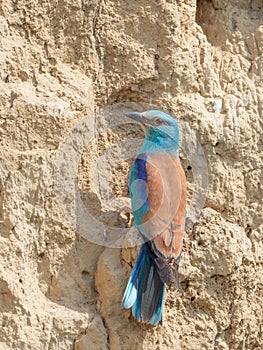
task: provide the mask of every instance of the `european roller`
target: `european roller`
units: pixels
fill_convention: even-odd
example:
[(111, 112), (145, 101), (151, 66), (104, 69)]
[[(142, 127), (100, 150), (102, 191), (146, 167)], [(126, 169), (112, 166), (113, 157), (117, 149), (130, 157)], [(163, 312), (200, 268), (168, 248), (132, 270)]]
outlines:
[(156, 110), (142, 112), (130, 112), (125, 115), (139, 122), (144, 126), (144, 142), (137, 155), (131, 170), (128, 184), (131, 200), (134, 223), (143, 237), (144, 241), (128, 282), (122, 301), (122, 308), (132, 308), (132, 313), (137, 321), (153, 325), (162, 324), (162, 319), (164, 303), (165, 285), (169, 285), (174, 281), (179, 287), (178, 270), (181, 255), (185, 222), (186, 198), (186, 178), (179, 159), (179, 129), (176, 120), (166, 113)]

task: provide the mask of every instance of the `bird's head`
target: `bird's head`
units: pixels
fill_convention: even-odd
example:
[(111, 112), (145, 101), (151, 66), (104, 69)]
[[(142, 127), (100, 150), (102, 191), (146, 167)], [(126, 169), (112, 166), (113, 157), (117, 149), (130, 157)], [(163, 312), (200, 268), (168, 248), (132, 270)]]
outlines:
[(178, 125), (176, 120), (169, 115), (161, 111), (157, 110), (151, 110), (140, 113), (138, 112), (129, 112), (124, 115), (142, 124), (144, 127), (145, 138), (150, 140), (150, 141), (154, 142), (158, 141), (159, 145), (164, 145), (169, 143), (178, 149), (179, 147), (179, 130)]

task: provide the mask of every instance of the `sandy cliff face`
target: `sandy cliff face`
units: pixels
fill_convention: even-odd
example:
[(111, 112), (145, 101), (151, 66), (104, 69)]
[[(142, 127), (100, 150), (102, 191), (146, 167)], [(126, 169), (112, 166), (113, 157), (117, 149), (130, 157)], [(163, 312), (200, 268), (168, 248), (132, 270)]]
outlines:
[[(76, 350), (129, 349), (177, 349), (258, 350), (262, 348), (263, 301), (262, 294), (262, 173), (263, 47), (263, 0), (242, 1), (230, 0), (124, 1), (92, 0), (72, 1), (6, 0), (0, 2), (0, 251), (0, 349), (72, 349)], [(163, 327), (145, 327), (135, 322), (128, 311), (120, 310), (121, 297), (138, 250), (134, 248), (124, 249), (106, 248), (84, 238), (74, 230), (63, 213), (54, 189), (54, 165), (61, 145), (73, 128), (87, 116), (88, 123), (94, 123), (93, 112), (96, 107), (129, 102), (154, 104), (169, 111), (188, 124), (201, 146), (206, 158), (209, 184), (204, 208), (198, 222), (187, 230), (180, 272), (183, 294), (172, 288), (167, 292)], [(96, 160), (109, 148), (131, 135), (141, 138), (141, 131), (133, 125), (106, 129), (83, 150), (76, 171), (81, 197), (91, 213), (105, 224), (121, 228), (127, 226), (127, 179), (131, 160), (123, 160), (109, 175), (109, 169), (101, 164), (100, 180), (94, 176)], [(187, 174), (189, 193), (193, 190), (194, 174), (186, 154), (182, 153), (183, 164)], [(108, 180), (114, 196), (107, 192), (110, 205), (103, 204), (97, 188)], [(106, 164), (114, 162), (116, 155), (109, 153)]]

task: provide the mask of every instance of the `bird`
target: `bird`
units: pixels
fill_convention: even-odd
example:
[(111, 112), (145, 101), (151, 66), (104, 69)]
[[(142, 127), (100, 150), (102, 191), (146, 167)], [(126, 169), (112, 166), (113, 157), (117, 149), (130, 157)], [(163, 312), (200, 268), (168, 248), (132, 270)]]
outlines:
[(143, 241), (139, 254), (131, 273), (122, 301), (122, 308), (127, 309), (132, 308), (132, 313), (135, 319), (139, 322), (152, 325), (162, 325), (165, 293), (166, 286), (175, 283), (179, 289), (179, 282), (178, 271), (181, 258), (185, 223), (186, 201), (186, 177), (179, 158), (179, 129), (177, 121), (170, 115), (158, 110), (151, 110), (143, 112), (127, 112), (126, 117), (130, 118), (141, 124), (144, 130), (144, 141), (137, 154), (130, 172), (128, 184), (134, 224), (141, 234)]

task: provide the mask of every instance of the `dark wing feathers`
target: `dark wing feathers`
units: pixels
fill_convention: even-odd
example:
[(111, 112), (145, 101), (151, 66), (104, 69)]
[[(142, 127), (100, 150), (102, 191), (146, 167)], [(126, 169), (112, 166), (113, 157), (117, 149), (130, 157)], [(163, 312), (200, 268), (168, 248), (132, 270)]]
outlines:
[[(143, 274), (142, 279), (143, 277), (144, 283), (140, 286), (142, 287), (141, 312), (142, 322), (148, 322), (156, 314), (156, 310), (162, 299), (163, 288), (163, 284), (157, 271), (153, 263), (148, 263), (146, 271), (140, 270)], [(150, 256), (147, 258), (151, 260)]]
[(171, 268), (169, 264), (170, 260), (166, 258), (157, 250), (153, 241), (146, 241), (145, 245), (147, 249), (148, 253), (151, 257), (162, 282), (168, 285), (172, 283), (172, 277)]

